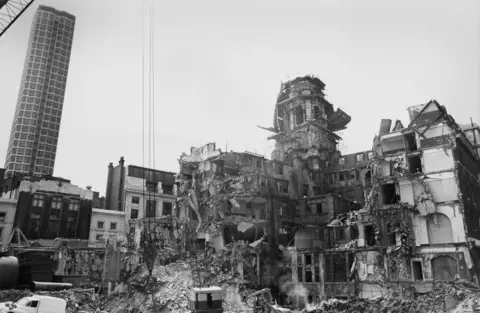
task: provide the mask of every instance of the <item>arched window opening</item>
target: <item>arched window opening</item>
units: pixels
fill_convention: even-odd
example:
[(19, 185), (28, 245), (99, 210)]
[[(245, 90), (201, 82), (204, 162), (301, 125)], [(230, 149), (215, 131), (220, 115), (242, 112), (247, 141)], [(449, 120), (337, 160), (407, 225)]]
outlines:
[(431, 244), (439, 244), (450, 243), (454, 242), (453, 233), (450, 219), (446, 215), (439, 213), (434, 213), (427, 216), (427, 226), (429, 242)]
[(459, 274), (457, 264), (457, 260), (451, 256), (443, 255), (436, 258), (431, 261), (432, 267), (433, 278), (439, 280), (451, 280), (455, 279), (455, 276)]
[(300, 125), (304, 123), (304, 114), (303, 110), (299, 108), (300, 109), (295, 110), (295, 113), (296, 125)]

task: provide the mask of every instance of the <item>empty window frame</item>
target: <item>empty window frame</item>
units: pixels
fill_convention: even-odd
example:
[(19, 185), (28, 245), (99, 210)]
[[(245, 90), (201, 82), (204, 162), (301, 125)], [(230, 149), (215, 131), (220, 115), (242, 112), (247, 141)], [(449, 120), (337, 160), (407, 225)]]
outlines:
[(155, 218), (156, 216), (156, 201), (154, 200), (147, 200), (146, 203), (146, 218)]
[(172, 203), (167, 202), (163, 202), (162, 207), (162, 216), (171, 216), (172, 214), (172, 207), (173, 207)]
[(344, 165), (345, 163), (345, 157), (340, 157), (339, 160), (339, 165)]
[(418, 174), (423, 172), (422, 170), (422, 166), (421, 157), (418, 155), (413, 155), (415, 156), (410, 156), (408, 157), (408, 161), (409, 173), (414, 174)]
[(412, 151), (416, 151), (418, 150), (415, 133), (404, 134), (404, 138), (406, 150), (412, 152)]
[(358, 154), (356, 156), (356, 161), (359, 162), (363, 162), (364, 160), (364, 154), (362, 153)]
[(133, 196), (132, 199), (132, 204), (139, 204), (140, 198), (141, 197)]
[(396, 204), (400, 202), (400, 196), (397, 192), (395, 184), (386, 184), (381, 186), (381, 190), (382, 204), (388, 205), (392, 204)]
[(423, 269), (423, 265), (421, 260), (412, 260), (412, 276), (414, 281), (422, 281), (424, 280)]
[(147, 192), (157, 192), (157, 188), (158, 184), (157, 182), (146, 182), (146, 188)]
[(133, 209), (132, 207), (130, 215), (131, 217), (131, 219), (136, 219), (138, 218), (138, 214), (139, 210), (137, 209)]
[(97, 228), (99, 229), (103, 229), (104, 227), (104, 222), (102, 221), (97, 221)]
[(277, 184), (278, 192), (281, 193), (285, 194), (288, 193), (288, 181), (277, 181)]

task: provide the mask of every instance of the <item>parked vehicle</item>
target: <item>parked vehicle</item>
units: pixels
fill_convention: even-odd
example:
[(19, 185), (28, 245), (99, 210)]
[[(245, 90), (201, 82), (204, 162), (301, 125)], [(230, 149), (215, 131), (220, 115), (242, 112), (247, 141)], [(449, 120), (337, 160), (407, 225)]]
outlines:
[(66, 302), (64, 299), (55, 297), (39, 295), (34, 295), (32, 296), (24, 297), (15, 302), (8, 302), (0, 303), (0, 313), (66, 313)]

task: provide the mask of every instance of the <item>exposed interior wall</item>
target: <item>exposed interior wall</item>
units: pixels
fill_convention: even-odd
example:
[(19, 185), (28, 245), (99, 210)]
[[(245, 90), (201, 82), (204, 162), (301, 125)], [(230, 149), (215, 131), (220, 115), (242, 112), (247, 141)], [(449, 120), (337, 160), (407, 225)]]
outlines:
[[(465, 232), (463, 223), (463, 219), (459, 210), (459, 204), (452, 204), (450, 205), (436, 205), (436, 213), (425, 216), (416, 215), (412, 215), (413, 219), (413, 229), (415, 240), (417, 246), (423, 245), (445, 243), (462, 243), (466, 242)], [(439, 216), (434, 214), (440, 214)]]
[(445, 171), (450, 170), (454, 171), (454, 166), (453, 151), (447, 148), (443, 149), (438, 149), (428, 149), (423, 151), (423, 155), (424, 173), (427, 174), (434, 172)]

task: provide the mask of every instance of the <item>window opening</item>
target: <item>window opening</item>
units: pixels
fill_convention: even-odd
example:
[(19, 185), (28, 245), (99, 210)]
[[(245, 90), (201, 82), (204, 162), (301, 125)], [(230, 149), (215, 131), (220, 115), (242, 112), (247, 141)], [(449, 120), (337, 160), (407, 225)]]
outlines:
[(102, 229), (104, 228), (104, 222), (102, 221), (98, 221), (97, 224), (97, 228)]
[(418, 150), (415, 135), (415, 133), (404, 134), (405, 145), (408, 152), (409, 150), (410, 152)]
[(345, 163), (345, 158), (344, 157), (340, 157), (339, 160), (339, 165), (344, 165)]
[(311, 268), (306, 268), (305, 275), (305, 282), (309, 283), (313, 282), (312, 279), (313, 275), (312, 274)]
[(387, 226), (388, 231), (389, 245), (391, 245), (396, 246), (397, 244), (396, 236), (397, 232), (396, 233), (398, 224), (396, 224), (388, 223)]
[(365, 244), (369, 246), (374, 246), (375, 244), (375, 234), (373, 225), (367, 225), (364, 230), (365, 236)]
[(61, 208), (62, 202), (62, 198), (60, 197), (53, 197), (52, 200), (51, 205), (51, 209), (60, 210)]
[(381, 186), (382, 196), (382, 201), (384, 205), (396, 204), (400, 202), (400, 197), (396, 192), (396, 188), (395, 184), (386, 184)]
[(151, 182), (147, 182), (146, 185), (147, 192), (155, 192), (157, 191), (157, 187), (158, 183)]
[(422, 173), (422, 166), (421, 157), (417, 155), (418, 156), (410, 156), (408, 157), (409, 173), (414, 174), (418, 173)]
[(152, 218), (156, 217), (156, 201), (154, 200), (147, 200), (146, 203), (146, 217), (148, 218)]
[(420, 261), (412, 261), (413, 277), (415, 282), (416, 281), (423, 281), (424, 279), (422, 266), (422, 262)]
[(349, 172), (349, 179), (351, 180), (356, 179), (356, 172), (357, 171), (353, 170)]
[(110, 222), (110, 230), (116, 230), (117, 226), (117, 223), (112, 222), (111, 224)]
[(356, 157), (356, 161), (359, 162), (363, 162), (364, 160), (364, 154), (357, 154)]
[(213, 308), (213, 300), (212, 295), (211, 293), (207, 293), (207, 304), (208, 308), (211, 308), (209, 309)]
[(284, 181), (279, 181), (278, 184), (278, 189), (280, 193), (288, 193), (288, 182)]
[(138, 209), (131, 209), (131, 219), (138, 219)]
[(172, 203), (167, 202), (163, 202), (162, 212), (162, 216), (170, 216), (172, 213)]
[(135, 196), (133, 196), (132, 199), (132, 204), (139, 204), (139, 202), (140, 198)]
[(44, 197), (43, 195), (35, 194), (33, 200), (33, 204), (32, 202), (33, 207), (43, 207), (44, 205)]
[(311, 265), (312, 263), (312, 256), (310, 255), (305, 255), (305, 261), (306, 265)]
[(79, 199), (70, 199), (69, 206), (69, 211), (78, 211), (79, 209), (80, 203)]
[(296, 125), (300, 125), (303, 124), (304, 120), (303, 110), (302, 109), (298, 109), (295, 111)]
[(304, 197), (308, 197), (308, 193), (309, 187), (308, 185), (304, 185), (303, 188), (303, 195)]

